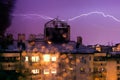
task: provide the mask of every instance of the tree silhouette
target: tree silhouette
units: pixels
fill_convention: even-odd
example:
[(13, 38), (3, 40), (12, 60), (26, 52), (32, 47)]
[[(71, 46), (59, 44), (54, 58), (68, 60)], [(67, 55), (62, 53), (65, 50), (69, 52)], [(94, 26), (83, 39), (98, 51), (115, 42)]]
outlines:
[(0, 0), (0, 35), (2, 35), (3, 36), (7, 28), (10, 26), (11, 22), (12, 15), (10, 14), (14, 11), (13, 10), (16, 0)]

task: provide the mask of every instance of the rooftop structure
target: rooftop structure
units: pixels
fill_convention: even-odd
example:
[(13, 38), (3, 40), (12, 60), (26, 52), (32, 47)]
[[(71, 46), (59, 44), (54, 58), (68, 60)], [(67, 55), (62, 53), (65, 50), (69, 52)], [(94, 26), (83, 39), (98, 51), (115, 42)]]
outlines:
[(66, 43), (70, 41), (70, 27), (66, 22), (62, 21), (57, 18), (54, 19), (46, 23), (44, 27), (44, 34), (45, 40), (46, 42), (50, 41), (54, 43)]

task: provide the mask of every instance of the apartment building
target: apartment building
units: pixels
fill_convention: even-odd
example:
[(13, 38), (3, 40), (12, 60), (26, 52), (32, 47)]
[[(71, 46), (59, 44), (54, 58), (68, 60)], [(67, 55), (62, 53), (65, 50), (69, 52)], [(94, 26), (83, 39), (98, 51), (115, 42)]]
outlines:
[(21, 71), (21, 59), (20, 55), (21, 57), (21, 52), (19, 51), (0, 51), (0, 79), (3, 80), (3, 79), (6, 80), (9, 78), (9, 79), (16, 80), (16, 79), (18, 75)]

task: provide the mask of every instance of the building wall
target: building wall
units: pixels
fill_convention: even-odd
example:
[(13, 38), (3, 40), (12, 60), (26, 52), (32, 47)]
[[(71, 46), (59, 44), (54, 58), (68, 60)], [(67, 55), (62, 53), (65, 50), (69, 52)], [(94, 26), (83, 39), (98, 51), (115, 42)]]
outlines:
[(117, 65), (115, 60), (108, 60), (107, 63), (106, 70), (107, 68), (106, 80), (117, 80)]
[(22, 63), (23, 65), (23, 69), (22, 74), (26, 75), (27, 77), (27, 79), (40, 79), (45, 80), (43, 79), (48, 80), (53, 80), (53, 77), (55, 79), (54, 80), (58, 80), (55, 78), (58, 78), (54, 76), (58, 75), (56, 74), (58, 70), (58, 64), (57, 59), (58, 55), (56, 54), (43, 54), (39, 52), (32, 52), (28, 53), (24, 52), (22, 56), (23, 60), (24, 59)]
[(93, 62), (94, 60), (93, 65), (93, 80), (106, 80), (106, 76), (107, 70), (106, 68), (107, 64), (106, 53), (94, 53), (94, 58)]
[(0, 57), (0, 70), (9, 70), (7, 71), (11, 70), (20, 71), (20, 65), (21, 67), (20, 62), (20, 52), (16, 52), (10, 53), (12, 52), (8, 53), (10, 52), (5, 53), (7, 52), (3, 53), (0, 53), (1, 54)]
[(79, 64), (76, 60), (77, 64), (76, 62), (76, 80), (82, 79), (83, 80), (92, 80), (93, 78), (92, 74), (93, 70), (93, 54), (87, 54), (86, 56), (86, 52), (85, 54), (76, 54), (76, 59), (79, 60)]
[[(46, 62), (44, 59), (44, 56), (45, 54), (39, 52), (37, 53), (31, 52), (33, 53), (23, 53), (22, 55), (24, 58), (23, 63), (23, 74), (25, 74), (28, 78), (32, 79), (53, 80), (86, 80), (119, 80), (120, 68), (119, 59), (108, 59), (106, 53), (93, 53), (89, 54), (83, 53), (85, 54), (81, 53), (77, 54), (65, 53), (53, 54), (51, 53), (47, 54), (51, 56), (50, 57), (49, 61)], [(32, 61), (32, 57), (34, 56), (39, 56), (39, 60), (36, 62)], [(55, 61), (53, 61), (52, 61), (52, 57), (56, 57), (57, 57)], [(24, 57), (26, 57), (27, 55), (27, 58)], [(53, 74), (52, 72), (53, 70)], [(33, 59), (34, 61), (34, 58)], [(53, 59), (54, 60), (54, 58)]]

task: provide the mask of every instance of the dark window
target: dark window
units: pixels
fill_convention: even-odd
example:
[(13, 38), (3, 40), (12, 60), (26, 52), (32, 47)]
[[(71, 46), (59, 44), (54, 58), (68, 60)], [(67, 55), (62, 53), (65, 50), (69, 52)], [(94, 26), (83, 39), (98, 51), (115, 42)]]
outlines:
[(19, 61), (18, 58), (19, 57), (0, 57), (0, 62), (15, 62)]
[(106, 61), (106, 57), (98, 56), (100, 57), (94, 57), (94, 61)]
[(91, 55), (89, 58), (90, 62), (91, 60)]
[(117, 70), (120, 70), (120, 66), (117, 66)]
[(81, 59), (81, 63), (82, 63), (86, 64), (86, 60), (85, 57), (82, 57)]
[(120, 64), (120, 61), (118, 59), (117, 64)]
[(117, 78), (117, 80), (120, 80), (120, 78)]

